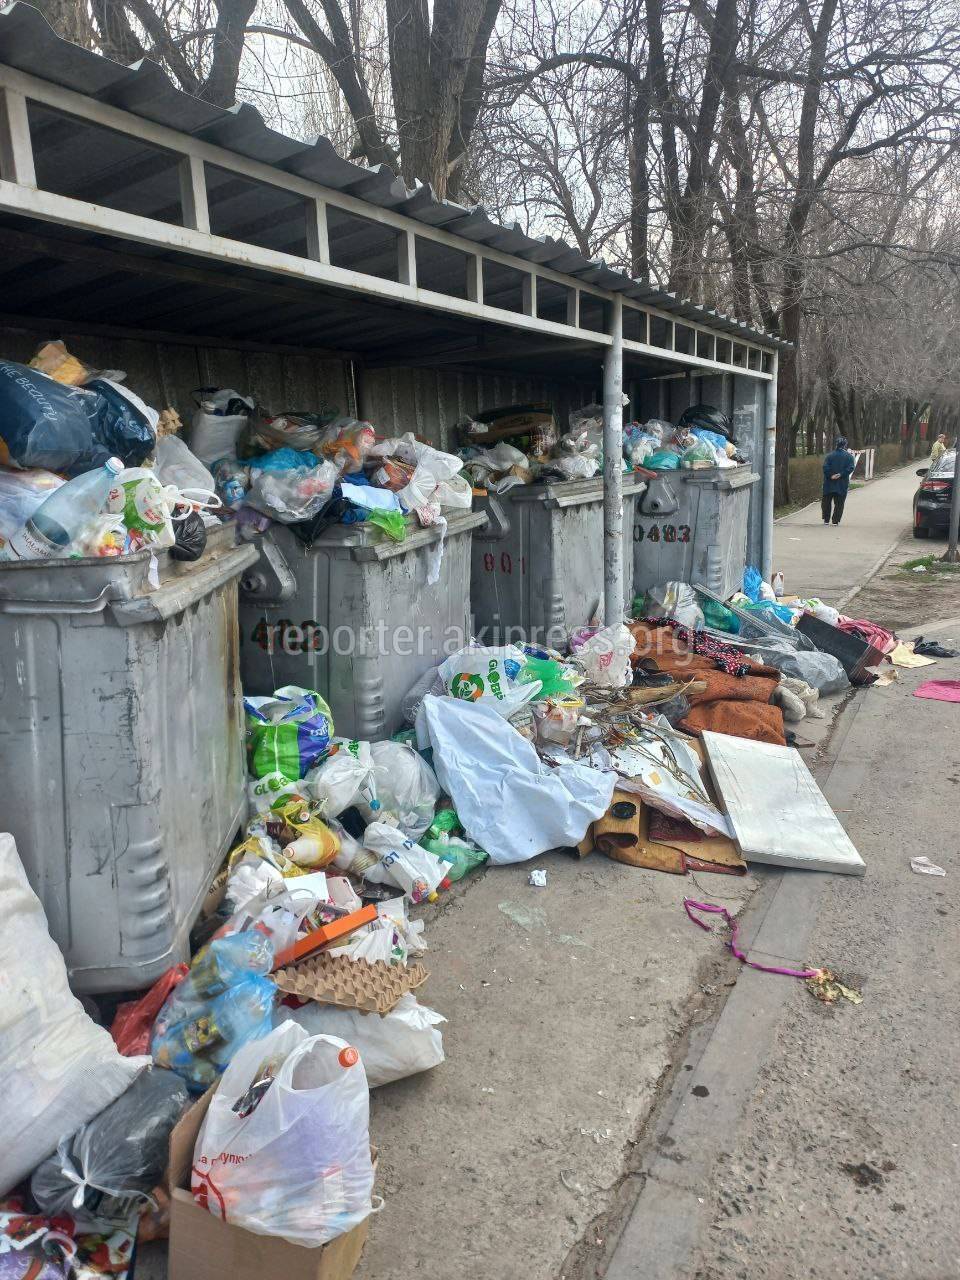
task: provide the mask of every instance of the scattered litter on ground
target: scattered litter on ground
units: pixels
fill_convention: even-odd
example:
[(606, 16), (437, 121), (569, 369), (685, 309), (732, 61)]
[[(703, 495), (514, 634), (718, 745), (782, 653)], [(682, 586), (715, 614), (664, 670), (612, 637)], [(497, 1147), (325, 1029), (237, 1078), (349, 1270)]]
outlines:
[(528, 882), (531, 886), (538, 887), (547, 887), (547, 872), (542, 869), (535, 869), (530, 872)]
[(943, 877), (947, 874), (945, 869), (934, 863), (925, 856), (910, 858), (911, 869), (918, 874)]
[(809, 977), (806, 984), (808, 990), (813, 997), (824, 1004), (835, 1004), (838, 1000), (843, 999), (854, 1004), (862, 1003), (863, 995), (853, 987), (845, 984), (836, 973), (828, 968), (822, 968), (813, 972)]
[(913, 696), (918, 698), (946, 702), (956, 703), (960, 702), (960, 680), (931, 680), (917, 687), (913, 692)]

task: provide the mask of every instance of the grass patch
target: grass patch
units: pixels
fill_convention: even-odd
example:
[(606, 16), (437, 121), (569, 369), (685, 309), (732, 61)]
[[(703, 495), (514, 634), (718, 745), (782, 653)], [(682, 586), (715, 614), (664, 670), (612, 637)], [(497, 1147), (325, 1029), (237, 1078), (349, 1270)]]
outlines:
[(902, 580), (910, 580), (920, 584), (933, 582), (940, 575), (950, 576), (960, 569), (960, 564), (945, 562), (937, 555), (932, 554), (905, 561), (895, 567), (895, 571), (890, 577)]

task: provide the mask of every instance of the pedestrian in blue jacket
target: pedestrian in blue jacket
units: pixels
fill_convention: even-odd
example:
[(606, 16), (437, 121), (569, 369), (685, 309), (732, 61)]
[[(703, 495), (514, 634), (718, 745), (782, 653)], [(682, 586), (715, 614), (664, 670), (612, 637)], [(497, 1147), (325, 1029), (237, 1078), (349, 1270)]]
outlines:
[(831, 507), (833, 525), (838, 526), (841, 521), (849, 485), (849, 480), (855, 466), (855, 459), (848, 449), (846, 437), (838, 437), (833, 451), (825, 457), (823, 465), (822, 516), (825, 525), (831, 523)]

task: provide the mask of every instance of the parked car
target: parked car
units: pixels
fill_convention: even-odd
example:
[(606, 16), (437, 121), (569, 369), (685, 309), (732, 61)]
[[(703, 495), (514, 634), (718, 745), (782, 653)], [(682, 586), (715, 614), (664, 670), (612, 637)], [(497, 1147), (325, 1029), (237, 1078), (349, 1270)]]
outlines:
[(918, 469), (916, 473), (922, 479), (913, 499), (913, 534), (915, 538), (926, 539), (932, 531), (945, 536), (948, 532), (956, 454), (952, 449), (943, 454), (933, 466)]

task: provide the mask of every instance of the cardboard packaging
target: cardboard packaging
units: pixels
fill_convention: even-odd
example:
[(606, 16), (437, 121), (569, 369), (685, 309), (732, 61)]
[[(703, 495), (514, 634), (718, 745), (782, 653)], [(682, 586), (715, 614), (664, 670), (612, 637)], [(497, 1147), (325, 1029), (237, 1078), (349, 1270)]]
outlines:
[(170, 1233), (168, 1280), (282, 1280), (350, 1280), (359, 1261), (367, 1237), (369, 1218), (320, 1248), (306, 1248), (275, 1237), (263, 1236), (222, 1221), (195, 1203), (190, 1188), (191, 1165), (199, 1130), (215, 1089), (211, 1088), (182, 1118), (171, 1134), (169, 1149)]

